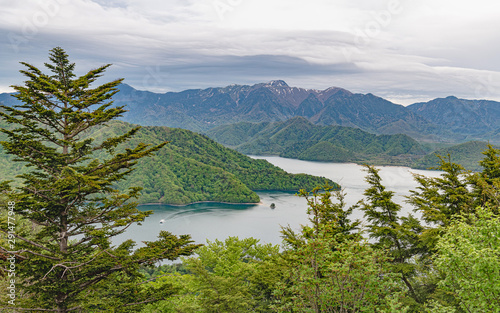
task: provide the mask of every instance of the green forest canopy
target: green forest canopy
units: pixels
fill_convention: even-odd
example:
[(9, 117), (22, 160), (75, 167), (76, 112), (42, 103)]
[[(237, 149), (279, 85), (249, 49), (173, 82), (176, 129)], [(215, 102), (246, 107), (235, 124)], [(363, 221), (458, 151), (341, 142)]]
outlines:
[[(157, 126), (151, 127), (142, 127), (135, 136), (118, 151), (134, 146), (141, 142), (149, 144), (158, 144), (166, 140), (170, 142), (154, 155), (140, 160), (135, 169), (124, 181), (119, 182), (116, 186), (119, 190), (124, 190), (131, 186), (137, 186), (143, 188), (139, 203), (186, 204), (202, 201), (208, 201), (238, 203), (259, 203), (259, 196), (253, 191), (260, 190), (272, 190), (295, 191), (304, 188), (311, 188), (319, 184), (329, 183), (335, 186), (334, 182), (328, 179), (304, 174), (290, 174), (264, 160), (253, 159), (223, 146), (204, 136), (187, 130)], [(88, 136), (94, 138), (99, 142), (109, 137), (121, 135), (132, 129), (135, 125), (119, 121), (110, 121), (108, 125), (92, 131)], [(2, 154), (0, 161), (1, 168), (0, 172), (5, 179), (12, 179), (26, 170), (19, 162), (12, 162), (12, 157)], [(102, 158), (106, 155), (100, 154), (96, 158)]]
[(377, 135), (369, 133), (360, 129), (348, 127), (315, 125), (303, 117), (296, 117), (287, 121), (281, 122), (248, 123), (244, 122), (217, 127), (207, 132), (208, 136), (245, 154), (264, 155), (276, 155), (304, 160), (330, 162), (350, 162), (391, 165), (409, 165), (412, 161), (421, 157), (427, 153), (424, 147), (410, 137), (402, 134), (388, 135)]

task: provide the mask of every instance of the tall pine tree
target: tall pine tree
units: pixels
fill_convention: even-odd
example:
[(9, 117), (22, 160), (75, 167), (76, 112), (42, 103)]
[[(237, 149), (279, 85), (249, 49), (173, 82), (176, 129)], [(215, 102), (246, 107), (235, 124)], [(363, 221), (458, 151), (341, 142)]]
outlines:
[[(157, 300), (168, 294), (168, 290), (155, 290), (142, 288), (138, 265), (151, 265), (160, 260), (175, 259), (181, 255), (190, 255), (197, 245), (193, 245), (189, 235), (175, 236), (163, 230), (156, 242), (145, 242), (145, 246), (134, 250), (134, 241), (128, 240), (117, 246), (112, 245), (112, 238), (122, 233), (132, 224), (139, 223), (152, 213), (139, 211), (135, 202), (130, 202), (140, 193), (140, 188), (132, 188), (123, 194), (114, 189), (113, 185), (127, 176), (139, 159), (150, 155), (162, 148), (166, 143), (152, 146), (143, 143), (119, 153), (114, 150), (138, 132), (139, 126), (122, 135), (97, 142), (84, 136), (89, 129), (105, 125), (125, 112), (123, 106), (113, 107), (111, 99), (122, 79), (116, 80), (94, 87), (96, 81), (111, 64), (99, 67), (80, 77), (74, 74), (75, 64), (70, 62), (64, 50), (58, 47), (50, 51), (50, 63), (44, 63), (52, 74), (45, 74), (33, 65), (22, 63), (27, 69), (19, 71), (28, 78), (24, 86), (12, 86), (17, 92), (14, 96), (23, 103), (14, 107), (2, 106), (1, 118), (10, 125), (9, 129), (0, 129), (9, 138), (1, 143), (6, 152), (15, 156), (29, 167), (29, 172), (20, 176), (23, 186), (10, 194), (11, 201), (15, 201), (15, 213), (33, 224), (34, 234), (31, 240), (17, 233), (15, 255), (18, 268), (17, 275), (23, 282), (18, 286), (27, 296), (21, 303), (16, 303), (16, 308), (61, 312), (132, 312), (138, 310), (143, 304)], [(101, 151), (107, 152), (108, 159), (96, 159), (95, 154)]]

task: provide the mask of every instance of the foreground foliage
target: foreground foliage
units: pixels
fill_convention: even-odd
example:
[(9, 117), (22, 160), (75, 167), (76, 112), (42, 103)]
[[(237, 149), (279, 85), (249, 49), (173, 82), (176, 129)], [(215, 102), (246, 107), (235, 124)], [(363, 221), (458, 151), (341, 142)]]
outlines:
[(223, 241), (207, 241), (206, 245), (197, 250), (197, 257), (189, 258), (184, 258), (182, 268), (187, 274), (174, 273), (162, 277), (163, 273), (158, 273), (159, 279), (152, 284), (160, 285), (174, 282), (180, 287), (174, 296), (156, 304), (147, 306), (143, 311), (145, 313), (162, 312), (269, 312), (273, 300), (273, 285), (278, 281), (280, 272), (275, 263), (279, 254), (279, 247), (268, 244), (264, 245), (259, 243), (257, 239), (251, 238), (240, 239), (236, 237), (230, 237)]
[[(136, 270), (140, 264), (151, 265), (160, 260), (175, 259), (181, 255), (190, 255), (197, 245), (193, 245), (189, 235), (176, 236), (162, 231), (155, 242), (145, 242), (144, 246), (136, 249), (134, 241), (128, 240), (117, 246), (112, 245), (111, 238), (125, 231), (132, 223), (139, 223), (153, 212), (141, 212), (136, 208), (137, 203), (129, 201), (138, 196), (140, 188), (132, 187), (122, 192), (115, 190), (112, 185), (128, 176), (139, 159), (149, 156), (161, 149), (166, 143), (151, 146), (142, 142), (118, 154), (115, 149), (135, 135), (140, 127), (134, 128), (119, 136), (109, 137), (99, 142), (84, 136), (88, 130), (103, 125), (124, 113), (123, 107), (113, 107), (110, 99), (117, 91), (120, 79), (95, 87), (91, 86), (110, 65), (101, 66), (78, 78), (74, 73), (75, 64), (69, 62), (67, 54), (60, 47), (50, 50), (50, 63), (44, 64), (52, 74), (46, 74), (31, 64), (21, 63), (28, 69), (20, 71), (28, 78), (24, 86), (14, 86), (17, 92), (15, 96), (23, 104), (13, 107), (3, 106), (0, 117), (13, 127), (0, 129), (8, 138), (1, 143), (5, 151), (26, 164), (28, 170), (19, 176), (23, 185), (12, 192), (6, 182), (1, 183), (2, 190), (6, 191), (16, 220), (25, 220), (32, 224), (35, 230), (27, 236), (10, 224), (1, 226), (3, 232), (15, 237), (15, 245), (1, 245), (0, 252), (16, 259), (16, 278), (19, 294), (27, 295), (10, 303), (12, 307), (32, 310), (64, 312), (74, 311), (85, 312), (101, 311), (114, 312), (131, 312), (139, 310), (143, 305), (171, 293), (168, 289), (141, 288), (142, 275)], [(95, 158), (98, 151), (105, 151), (109, 157), (102, 159)]]
[(358, 241), (348, 241), (340, 243), (320, 232), (320, 237), (311, 239), (307, 243), (296, 250), (286, 252), (288, 270), (284, 281), (279, 283), (275, 294), (281, 303), (274, 305), (277, 312), (373, 312), (387, 307), (387, 299), (397, 288), (397, 276), (389, 273), (389, 257), (382, 252), (372, 249), (366, 242)]
[(476, 214), (465, 215), (453, 222), (446, 232), (438, 241), (435, 259), (436, 268), (448, 274), (439, 284), (441, 288), (456, 295), (462, 308), (467, 312), (500, 312), (500, 216), (494, 214), (488, 209), (479, 209)]

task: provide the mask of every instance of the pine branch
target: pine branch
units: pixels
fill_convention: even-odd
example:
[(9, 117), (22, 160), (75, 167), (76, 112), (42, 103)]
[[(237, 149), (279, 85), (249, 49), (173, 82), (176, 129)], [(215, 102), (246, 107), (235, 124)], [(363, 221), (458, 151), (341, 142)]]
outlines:
[(10, 234), (15, 236), (15, 237), (20, 239), (32, 245), (41, 249), (49, 252), (50, 253), (55, 254), (55, 252), (51, 250), (46, 247), (28, 239), (23, 237), (16, 233), (9, 233), (9, 231), (2, 228), (0, 228), (0, 231), (4, 232), (6, 234)]

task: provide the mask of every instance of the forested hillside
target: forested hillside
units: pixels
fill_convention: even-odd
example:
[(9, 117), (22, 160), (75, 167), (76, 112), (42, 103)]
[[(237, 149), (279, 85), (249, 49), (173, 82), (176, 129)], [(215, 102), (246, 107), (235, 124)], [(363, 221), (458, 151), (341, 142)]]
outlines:
[(488, 142), (472, 141), (461, 144), (452, 146), (453, 147), (439, 149), (416, 161), (412, 166), (413, 168), (424, 169), (435, 168), (439, 166), (440, 162), (439, 156), (448, 159), (448, 154), (452, 163), (453, 162), (461, 165), (468, 170), (477, 171), (483, 170), (479, 163), (484, 157), (483, 151), (485, 151), (488, 147)]
[(424, 147), (408, 136), (402, 134), (394, 135), (375, 135), (356, 128), (336, 126), (321, 126), (313, 124), (303, 117), (296, 117), (284, 122), (264, 123), (240, 123), (217, 127), (207, 132), (207, 135), (217, 141), (246, 154), (267, 155), (274, 155), (305, 160), (332, 162), (353, 162), (377, 164), (385, 164), (408, 165), (427, 153)]
[(488, 148), (488, 142), (473, 141), (436, 149), (444, 144), (422, 144), (403, 134), (393, 135), (377, 135), (365, 132), (356, 128), (333, 126), (323, 126), (315, 125), (300, 116), (284, 122), (264, 123), (238, 123), (217, 127), (207, 132), (208, 136), (221, 143), (243, 153), (252, 155), (278, 155), (282, 157), (313, 161), (334, 162), (353, 162), (361, 164), (386, 165), (402, 165), (420, 169), (428, 169), (437, 167), (440, 163), (439, 156), (446, 157), (450, 155), (452, 162), (459, 164), (468, 170), (477, 171), (481, 170), (479, 163), (485, 156), (481, 153)]
[[(186, 204), (201, 201), (209, 201), (239, 203), (255, 203), (260, 201), (254, 190), (284, 190), (297, 191), (302, 188), (310, 188), (325, 183), (326, 179), (303, 174), (290, 174), (264, 160), (256, 160), (225, 147), (202, 135), (197, 134), (187, 130), (162, 127), (144, 127), (122, 148), (129, 148), (141, 142), (151, 144), (158, 144), (164, 141), (170, 141), (167, 145), (151, 157), (140, 160), (135, 170), (128, 176), (127, 180), (118, 183), (117, 188), (123, 190), (131, 186), (138, 186), (143, 188), (142, 195), (139, 199), (140, 203)], [(87, 136), (95, 139), (99, 142), (106, 138), (123, 134), (132, 128), (133, 124), (117, 121), (113, 121), (106, 127), (94, 131)], [(0, 171), (4, 179), (11, 179), (26, 170), (19, 162), (12, 162), (12, 157), (2, 154), (1, 161), (2, 167)], [(105, 158), (101, 153), (97, 158)]]

